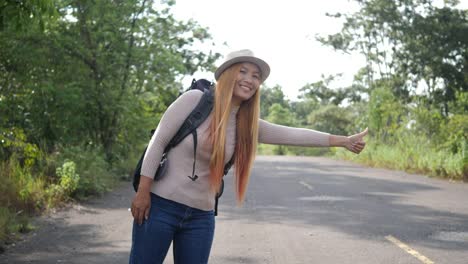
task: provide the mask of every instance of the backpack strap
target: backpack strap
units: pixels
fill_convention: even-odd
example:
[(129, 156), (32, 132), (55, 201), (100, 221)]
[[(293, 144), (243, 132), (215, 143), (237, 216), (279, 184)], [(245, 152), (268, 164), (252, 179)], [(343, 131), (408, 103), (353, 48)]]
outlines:
[[(219, 199), (222, 195), (224, 191), (224, 179), (222, 179), (221, 184), (219, 191), (216, 195), (215, 200), (215, 204), (214, 215), (217, 216), (218, 208), (218, 201)], [(226, 165), (225, 163), (224, 170), (224, 175), (222, 176), (226, 176), (232, 166), (234, 162), (234, 153), (233, 155)]]
[(234, 153), (233, 155), (226, 165), (225, 164), (224, 171), (224, 176), (227, 175), (227, 174), (233, 165), (234, 161)]
[(213, 91), (210, 89), (204, 91), (202, 96), (199, 102), (192, 112), (189, 115), (177, 132), (175, 136), (171, 140), (163, 152), (166, 153), (172, 148), (179, 144), (184, 138), (190, 134), (208, 117), (212, 110), (213, 106), (214, 97), (213, 96)]

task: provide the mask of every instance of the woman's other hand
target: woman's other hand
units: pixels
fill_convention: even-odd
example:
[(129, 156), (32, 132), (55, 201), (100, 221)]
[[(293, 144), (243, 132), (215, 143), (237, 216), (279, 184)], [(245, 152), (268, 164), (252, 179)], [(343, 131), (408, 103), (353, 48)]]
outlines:
[(131, 212), (133, 217), (137, 224), (141, 225), (144, 219), (146, 220), (148, 219), (151, 205), (150, 189), (153, 179), (146, 177), (142, 175), (140, 179), (140, 183), (136, 194), (132, 202), (131, 208)]

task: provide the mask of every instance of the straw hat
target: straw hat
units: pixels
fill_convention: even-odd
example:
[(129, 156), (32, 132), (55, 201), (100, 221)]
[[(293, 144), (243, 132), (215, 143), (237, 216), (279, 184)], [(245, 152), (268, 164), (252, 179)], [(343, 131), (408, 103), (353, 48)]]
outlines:
[(255, 56), (253, 52), (247, 49), (242, 49), (244, 50), (235, 51), (228, 54), (225, 58), (224, 62), (216, 69), (215, 74), (215, 79), (218, 80), (221, 74), (228, 68), (234, 64), (243, 62), (247, 62), (252, 63), (258, 66), (261, 72), (261, 81), (264, 82), (270, 74), (270, 68), (268, 64), (263, 60)]

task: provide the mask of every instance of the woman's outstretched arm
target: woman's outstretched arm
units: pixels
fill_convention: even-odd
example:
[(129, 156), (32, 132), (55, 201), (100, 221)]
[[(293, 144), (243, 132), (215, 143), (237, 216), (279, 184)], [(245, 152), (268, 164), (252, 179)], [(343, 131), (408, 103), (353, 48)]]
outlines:
[(349, 136), (343, 136), (333, 135), (319, 131), (303, 128), (288, 127), (271, 123), (261, 119), (259, 121), (259, 143), (273, 144), (278, 145), (287, 145), (311, 147), (343, 147), (354, 153), (360, 153), (365, 146), (365, 143), (362, 138), (369, 133), (367, 129), (357, 134)]

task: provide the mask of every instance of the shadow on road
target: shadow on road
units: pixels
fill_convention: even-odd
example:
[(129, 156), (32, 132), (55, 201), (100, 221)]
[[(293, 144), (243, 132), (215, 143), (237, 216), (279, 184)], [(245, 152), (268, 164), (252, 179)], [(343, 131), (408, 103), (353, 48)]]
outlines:
[[(245, 203), (242, 208), (235, 208), (232, 183), (232, 175), (226, 180), (226, 190), (221, 202), (220, 213), (223, 221), (237, 220), (242, 219), (267, 223), (293, 224), (316, 226), (324, 226), (354, 236), (359, 239), (376, 240), (391, 234), (411, 244), (418, 244), (440, 249), (465, 251), (468, 247), (468, 238), (457, 238), (456, 234), (468, 234), (468, 214), (458, 213), (435, 209), (432, 205), (445, 197), (432, 197), (421, 204), (412, 204), (407, 200), (421, 193), (437, 191), (441, 189), (429, 184), (400, 180), (384, 179), (379, 173), (403, 173), (383, 170), (368, 169), (354, 165), (335, 165), (331, 171), (329, 164), (324, 165), (318, 162), (288, 162), (260, 160), (256, 162)], [(436, 236), (441, 233), (452, 234), (453, 238)], [(464, 201), (468, 197), (465, 191)]]

